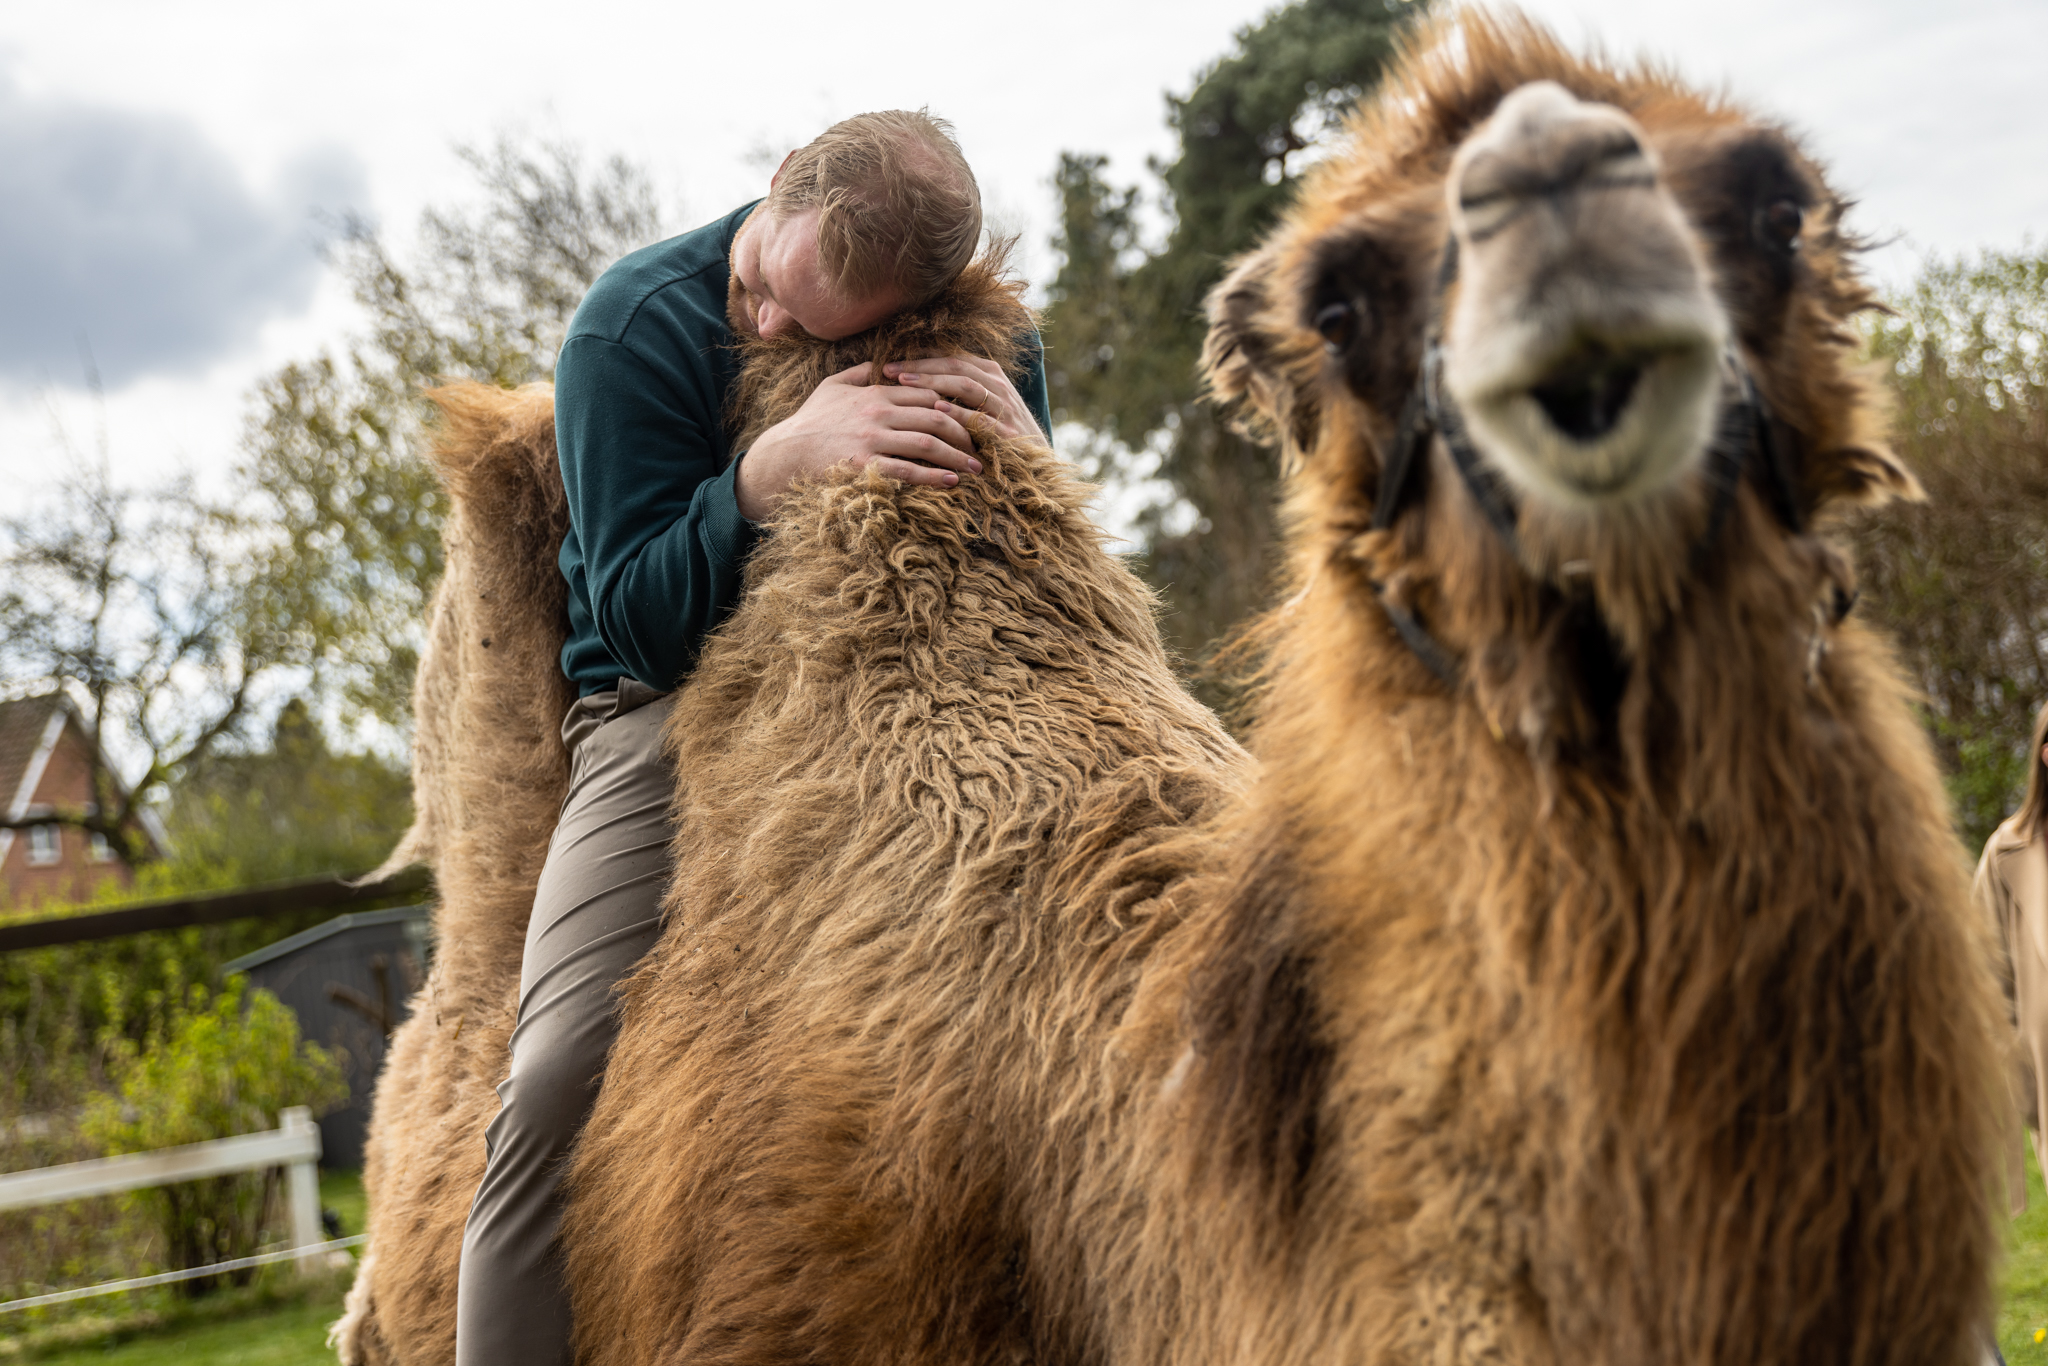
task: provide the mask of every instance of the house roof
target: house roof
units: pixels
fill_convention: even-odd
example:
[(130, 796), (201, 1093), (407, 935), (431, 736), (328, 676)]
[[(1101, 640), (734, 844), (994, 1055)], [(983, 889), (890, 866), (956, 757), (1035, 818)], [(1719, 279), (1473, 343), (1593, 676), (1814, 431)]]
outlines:
[(12, 801), (33, 755), (42, 740), (52, 712), (62, 704), (61, 694), (55, 692), (39, 696), (19, 698), (0, 703), (0, 807)]
[[(27, 814), (27, 804), (33, 794), (22, 787), (47, 744), (56, 741), (50, 725), (57, 715), (64, 714), (83, 739), (88, 735), (76, 709), (61, 691), (0, 701), (0, 811), (12, 815)], [(138, 822), (158, 851), (167, 851), (171, 845), (158, 813), (146, 806), (135, 814)], [(4, 856), (11, 842), (12, 831), (0, 831), (0, 858)], [(127, 791), (117, 772), (112, 775), (118, 791)], [(24, 807), (19, 813), (10, 809), (12, 804)]]

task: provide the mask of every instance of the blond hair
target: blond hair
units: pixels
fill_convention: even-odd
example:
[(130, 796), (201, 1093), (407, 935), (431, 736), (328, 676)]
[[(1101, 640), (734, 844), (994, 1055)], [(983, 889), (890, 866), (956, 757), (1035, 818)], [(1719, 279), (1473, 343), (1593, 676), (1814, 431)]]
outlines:
[(904, 307), (919, 307), (952, 283), (973, 257), (983, 217), (977, 184), (948, 124), (925, 110), (864, 113), (840, 122), (785, 159), (766, 202), (778, 221), (812, 208), (818, 209), (819, 260), (826, 276), (842, 299), (865, 297), (892, 285), (904, 292)]

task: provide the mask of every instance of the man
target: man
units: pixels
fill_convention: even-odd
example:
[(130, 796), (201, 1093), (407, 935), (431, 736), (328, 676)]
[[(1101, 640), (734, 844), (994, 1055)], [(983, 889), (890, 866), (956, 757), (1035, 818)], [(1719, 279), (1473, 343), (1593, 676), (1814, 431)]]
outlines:
[(581, 695), (562, 726), (572, 759), (570, 788), (535, 895), (501, 1110), (487, 1130), (488, 1163), (466, 1226), (458, 1293), (457, 1366), (569, 1362), (570, 1318), (556, 1237), (564, 1159), (589, 1109), (615, 1028), (612, 988), (658, 937), (660, 898), (669, 879), (667, 811), (674, 778), (660, 755), (660, 724), (708, 633), (737, 603), (746, 554), (791, 481), (845, 462), (912, 483), (949, 487), (981, 471), (963, 417), (975, 409), (1009, 436), (1043, 435), (1050, 423), (1037, 347), (1021, 392), (994, 362), (962, 355), (891, 366), (886, 386), (863, 365), (828, 379), (795, 414), (728, 461), (721, 412), (738, 370), (734, 330), (843, 339), (934, 297), (970, 262), (982, 230), (978, 188), (944, 122), (900, 110), (850, 118), (784, 160), (765, 200), (620, 260), (599, 279), (578, 310), (557, 364), (556, 431), (572, 526), (560, 551), (571, 624), (561, 663)]

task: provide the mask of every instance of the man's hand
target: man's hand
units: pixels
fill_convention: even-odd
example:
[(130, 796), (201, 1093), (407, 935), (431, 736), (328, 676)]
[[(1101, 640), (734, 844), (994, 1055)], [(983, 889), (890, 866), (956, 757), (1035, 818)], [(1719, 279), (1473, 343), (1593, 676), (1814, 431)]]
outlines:
[(970, 409), (992, 422), (1000, 435), (1012, 439), (1046, 440), (1030, 410), (1001, 366), (988, 359), (964, 354), (887, 364), (884, 372), (899, 383), (936, 392), (942, 399), (936, 410), (966, 420)]
[(958, 483), (961, 472), (980, 473), (969, 432), (933, 387), (873, 384), (866, 362), (826, 379), (794, 415), (764, 432), (742, 459), (735, 481), (740, 513), (755, 522), (766, 520), (792, 481), (842, 463), (871, 467), (903, 482), (949, 487)]

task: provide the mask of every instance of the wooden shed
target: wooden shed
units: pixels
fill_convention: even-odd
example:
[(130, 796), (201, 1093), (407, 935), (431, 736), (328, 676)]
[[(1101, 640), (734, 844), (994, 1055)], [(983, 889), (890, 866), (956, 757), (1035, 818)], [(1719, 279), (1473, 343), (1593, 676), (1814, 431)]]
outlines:
[(250, 985), (268, 990), (297, 1014), (302, 1038), (342, 1052), (350, 1096), (346, 1104), (320, 1119), (323, 1167), (360, 1168), (371, 1100), (389, 1036), (407, 1016), (410, 999), (426, 977), (431, 950), (429, 907), (409, 907), (345, 914), (225, 964), (225, 972), (246, 972)]

